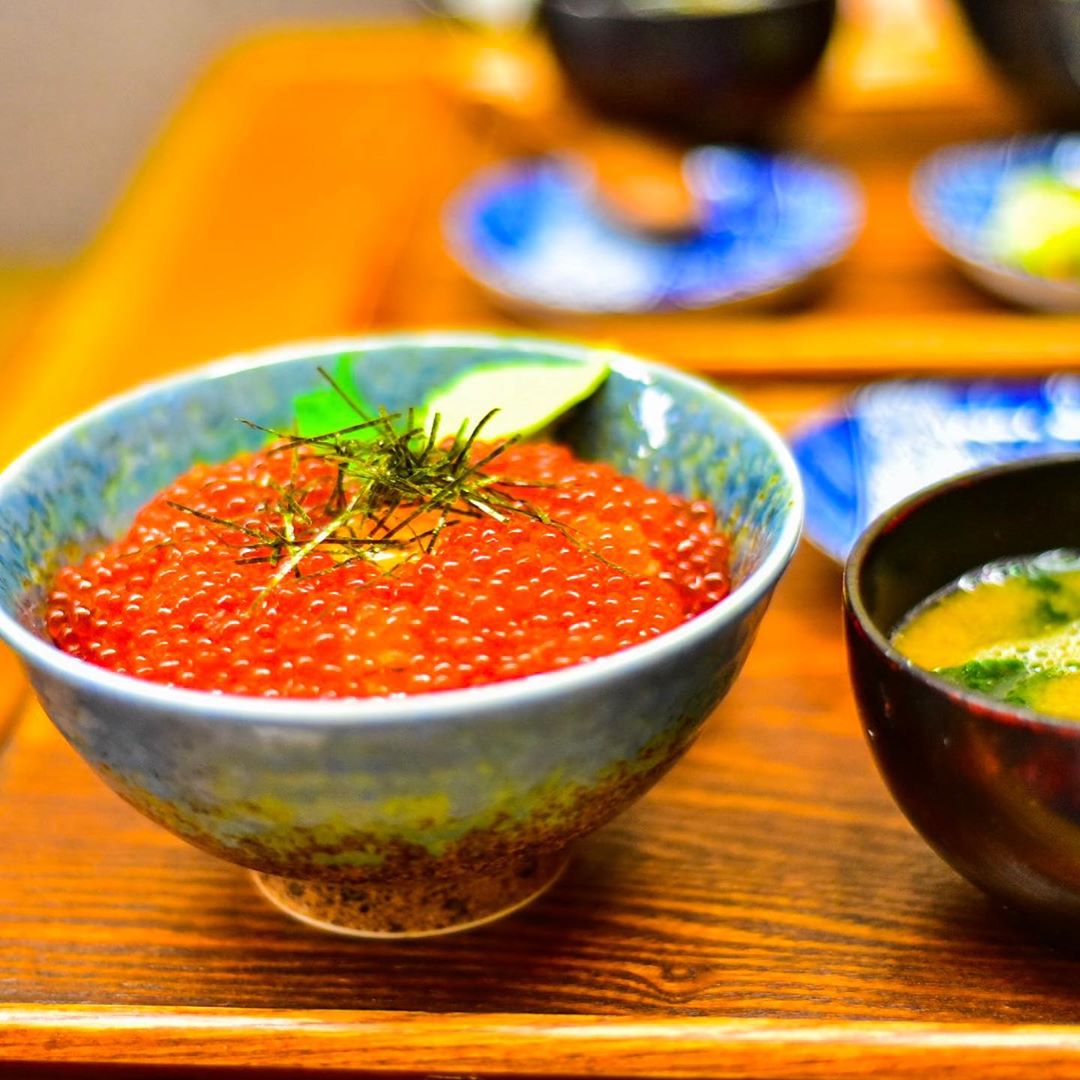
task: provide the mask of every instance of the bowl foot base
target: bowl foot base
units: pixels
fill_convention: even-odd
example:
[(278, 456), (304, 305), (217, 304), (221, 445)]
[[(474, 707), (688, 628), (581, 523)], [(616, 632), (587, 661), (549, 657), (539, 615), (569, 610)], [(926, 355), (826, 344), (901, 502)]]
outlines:
[(526, 860), (494, 875), (452, 879), (377, 883), (355, 882), (317, 882), (252, 872), (257, 888), (273, 904), (287, 914), (313, 927), (344, 935), (375, 938), (415, 938), (461, 931), (507, 916), (541, 895), (562, 874), (568, 856), (562, 852)]

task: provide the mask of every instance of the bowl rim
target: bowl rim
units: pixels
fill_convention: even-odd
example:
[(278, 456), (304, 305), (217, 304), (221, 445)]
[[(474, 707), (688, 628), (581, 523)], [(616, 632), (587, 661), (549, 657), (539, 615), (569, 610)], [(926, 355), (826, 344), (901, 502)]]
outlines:
[(1071, 463), (1080, 466), (1080, 451), (1050, 454), (967, 470), (923, 488), (884, 511), (862, 531), (844, 563), (843, 580), (843, 606), (850, 619), (891, 668), (984, 719), (1009, 725), (1048, 729), (1068, 733), (1080, 739), (1080, 722), (1043, 713), (1021, 706), (1008, 705), (991, 697), (963, 689), (915, 663), (895, 648), (866, 609), (860, 584), (863, 568), (878, 541), (930, 503), (949, 495), (953, 490), (1015, 472), (1034, 471), (1049, 466)]
[(243, 371), (351, 350), (358, 351), (387, 347), (489, 347), (527, 352), (538, 348), (569, 360), (603, 356), (616, 370), (648, 379), (653, 372), (716, 398), (768, 446), (791, 494), (781, 530), (761, 564), (721, 602), (652, 640), (564, 669), (491, 684), (403, 696), (322, 700), (231, 695), (166, 686), (107, 670), (69, 655), (25, 628), (8, 612), (0, 608), (0, 636), (24, 661), (85, 692), (115, 695), (135, 704), (187, 715), (214, 714), (219, 720), (271, 724), (432, 723), (490, 709), (510, 707), (612, 683), (631, 669), (662, 663), (709, 636), (715, 627), (742, 619), (776, 584), (793, 555), (802, 531), (803, 493), (796, 462), (779, 434), (758, 413), (712, 384), (667, 365), (642, 359), (619, 350), (556, 339), (509, 333), (437, 330), (310, 339), (235, 354), (147, 382), (106, 400), (66, 421), (20, 454), (0, 474), (0, 490), (30, 474), (38, 459), (82, 428), (98, 422), (120, 407), (195, 382), (207, 382)]

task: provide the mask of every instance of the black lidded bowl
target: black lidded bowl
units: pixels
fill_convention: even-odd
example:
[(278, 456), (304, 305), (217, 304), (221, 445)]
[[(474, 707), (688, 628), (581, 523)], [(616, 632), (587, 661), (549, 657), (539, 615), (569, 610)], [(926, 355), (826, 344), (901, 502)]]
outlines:
[(958, 0), (974, 37), (990, 61), (1011, 84), (1014, 90), (1048, 122), (1068, 127), (1080, 125), (1080, 3), (1075, 0)]
[(935, 850), (961, 874), (1008, 906), (1034, 918), (1037, 928), (1057, 938), (1080, 943), (1080, 725), (974, 695), (914, 665), (889, 644), (889, 634), (916, 605), (963, 574), (993, 560), (1063, 548), (1080, 548), (1080, 454), (1014, 463), (970, 473), (927, 488), (878, 518), (862, 536), (846, 562), (844, 585), (845, 627), (850, 671), (860, 717), (877, 765), (900, 809)]
[(835, 20), (836, 0), (765, 0), (736, 3), (731, 0), (637, 0), (539, 0), (539, 20), (570, 84), (584, 102), (611, 119), (650, 126), (698, 141), (767, 142), (800, 91), (809, 83), (821, 60)]

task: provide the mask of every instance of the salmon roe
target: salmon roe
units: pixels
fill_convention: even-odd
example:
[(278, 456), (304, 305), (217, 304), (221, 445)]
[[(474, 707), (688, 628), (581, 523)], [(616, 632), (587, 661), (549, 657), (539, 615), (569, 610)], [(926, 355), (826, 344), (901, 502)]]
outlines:
[[(433, 551), (417, 551), (390, 569), (363, 558), (346, 563), (324, 546), (303, 558), (299, 571), (266, 590), (277, 569), (272, 563), (237, 561), (261, 554), (245, 528), (282, 527), (268, 494), (292, 482), (313, 518), (326, 507), (335, 472), (324, 460), (265, 451), (194, 468), (142, 508), (127, 535), (77, 565), (60, 570), (47, 603), (47, 628), (63, 651), (116, 672), (178, 687), (263, 697), (334, 698), (401, 695), (485, 684), (560, 669), (652, 639), (716, 603), (729, 592), (728, 542), (717, 530), (712, 507), (655, 491), (603, 464), (577, 460), (567, 448), (545, 442), (509, 446), (498, 459), (497, 476), (542, 486), (505, 489), (561, 525), (561, 529), (515, 513), (501, 521), (466, 517), (443, 530)], [(234, 527), (209, 522), (173, 504), (221, 519)]]

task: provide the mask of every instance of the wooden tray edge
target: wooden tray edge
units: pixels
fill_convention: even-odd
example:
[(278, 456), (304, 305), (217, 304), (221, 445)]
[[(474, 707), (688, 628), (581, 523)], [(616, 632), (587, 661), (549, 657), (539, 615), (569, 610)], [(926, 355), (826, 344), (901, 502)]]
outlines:
[(407, 1072), (567, 1077), (753, 1077), (764, 1079), (942, 1075), (958, 1069), (985, 1077), (1029, 1077), (1033, 1068), (1075, 1067), (1080, 1056), (1080, 1029), (1065, 1026), (1001, 1025), (985, 1029), (972, 1025), (854, 1022), (841, 1024), (775, 1020), (736, 1020), (472, 1014), (428, 1014), (323, 1010), (291, 1012), (113, 1006), (0, 1006), (0, 1060), (36, 1063), (154, 1064), (325, 1069), (361, 1068), (368, 1074)]

